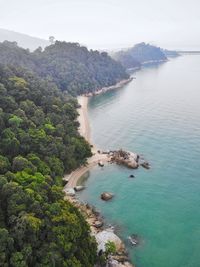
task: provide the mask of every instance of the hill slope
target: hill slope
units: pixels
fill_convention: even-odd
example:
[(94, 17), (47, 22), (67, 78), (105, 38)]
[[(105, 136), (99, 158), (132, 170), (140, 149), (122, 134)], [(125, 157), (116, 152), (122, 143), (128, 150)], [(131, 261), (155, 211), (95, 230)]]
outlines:
[(23, 67), (33, 71), (43, 78), (50, 80), (55, 83), (62, 91), (66, 91), (73, 95), (81, 94), (91, 92), (103, 87), (114, 85), (121, 80), (129, 77), (122, 65), (111, 58), (107, 53), (90, 50), (90, 51), (85, 47), (81, 46), (77, 43), (69, 43), (56, 41), (56, 43), (45, 48), (45, 50), (38, 49), (32, 53), (24, 49), (19, 47), (14, 43), (6, 42), (0, 43), (0, 63)]
[(17, 42), (19, 46), (25, 48), (25, 49), (29, 48), (32, 51), (36, 49), (40, 46), (43, 48), (49, 45), (49, 41), (35, 37), (13, 31), (8, 30), (0, 28), (0, 42), (2, 42), (6, 40), (12, 42)]
[(116, 52), (113, 56), (113, 58), (119, 61), (126, 68), (136, 68), (140, 67), (140, 65), (148, 63), (151, 63), (165, 61), (168, 59), (161, 48), (148, 44), (144, 43), (140, 43), (124, 51), (120, 51)]
[(0, 186), (0, 266), (82, 266), (93, 267), (96, 260), (96, 245), (90, 234), (89, 227), (80, 212), (67, 201), (63, 201), (64, 195), (62, 191), (62, 178), (64, 172), (73, 170), (85, 162), (87, 157), (91, 155), (89, 144), (78, 134), (77, 112), (75, 100), (66, 96), (55, 86), (22, 69), (4, 67), (0, 66)]

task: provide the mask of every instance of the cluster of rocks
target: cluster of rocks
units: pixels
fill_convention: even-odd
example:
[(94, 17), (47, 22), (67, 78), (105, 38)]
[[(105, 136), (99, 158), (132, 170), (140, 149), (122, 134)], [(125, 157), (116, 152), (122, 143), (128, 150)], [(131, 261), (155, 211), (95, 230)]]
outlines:
[(83, 190), (84, 188), (85, 190), (85, 186), (79, 185), (81, 186), (77, 186), (73, 187), (75, 188), (71, 187), (65, 189), (65, 194), (72, 197), (75, 196), (75, 193)]
[(126, 251), (125, 246), (121, 239), (114, 233), (114, 229), (115, 228), (111, 227), (105, 229), (103, 228), (104, 224), (103, 219), (99, 211), (96, 210), (95, 207), (90, 205), (86, 203), (82, 203), (75, 197), (70, 196), (66, 196), (66, 200), (67, 198), (73, 205), (77, 207), (82, 214), (83, 214), (87, 221), (90, 226), (92, 235), (95, 237), (97, 244), (98, 249), (98, 253), (102, 251), (103, 252), (105, 252), (106, 247), (105, 246), (108, 241), (114, 242), (115, 246), (116, 246), (117, 252), (113, 255), (111, 255), (107, 263), (107, 266), (112, 267), (133, 267), (129, 260), (128, 255)]
[(100, 253), (105, 252), (106, 248), (106, 243), (109, 241), (113, 242), (115, 244), (117, 252), (113, 255), (110, 255), (107, 264), (107, 266), (112, 267), (133, 267), (133, 266), (129, 261), (128, 255), (127, 253), (124, 245), (120, 238), (115, 234), (113, 228), (108, 228), (96, 234), (95, 239), (96, 237), (98, 253)]
[(129, 168), (135, 169), (139, 167), (139, 155), (135, 153), (125, 151), (121, 149), (120, 150), (114, 151), (112, 153), (111, 157), (111, 161), (118, 163), (116, 164), (121, 164), (127, 166)]

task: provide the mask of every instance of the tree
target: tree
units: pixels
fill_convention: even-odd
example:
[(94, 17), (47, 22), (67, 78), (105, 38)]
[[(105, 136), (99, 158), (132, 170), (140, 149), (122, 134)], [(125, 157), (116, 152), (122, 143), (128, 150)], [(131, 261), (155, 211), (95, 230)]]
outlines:
[(5, 173), (9, 170), (11, 166), (9, 161), (8, 158), (1, 155), (0, 156), (0, 174), (4, 174)]
[(8, 230), (4, 228), (0, 228), (0, 261), (1, 266), (6, 266), (9, 260), (9, 252), (10, 254), (13, 250), (14, 241), (10, 236)]
[(13, 159), (12, 170), (15, 172), (21, 171), (25, 169), (30, 169), (34, 171), (36, 171), (36, 167), (34, 170), (34, 165), (29, 161), (25, 158), (21, 156), (18, 156)]
[(106, 257), (107, 257), (112, 254), (115, 254), (116, 252), (116, 247), (114, 242), (110, 241), (108, 241), (105, 245), (105, 250), (106, 248), (105, 253)]
[(49, 41), (51, 44), (52, 46), (55, 42), (55, 37), (53, 36), (49, 36)]
[[(62, 92), (50, 81), (45, 81), (29, 71), (21, 68), (0, 66), (0, 90), (2, 94), (0, 100), (0, 135), (0, 265), (7, 267), (26, 266), (82, 266), (93, 267), (96, 261), (96, 243), (90, 235), (89, 227), (80, 212), (67, 201), (63, 200), (62, 183), (63, 172), (69, 172), (78, 167), (91, 153), (89, 144), (77, 133), (77, 122), (76, 101), (66, 94)], [(23, 60), (18, 50), (14, 54), (18, 60)], [(30, 51), (23, 51), (19, 50), (27, 55), (27, 60), (30, 55)], [(12, 45), (10, 49), (18, 48)]]

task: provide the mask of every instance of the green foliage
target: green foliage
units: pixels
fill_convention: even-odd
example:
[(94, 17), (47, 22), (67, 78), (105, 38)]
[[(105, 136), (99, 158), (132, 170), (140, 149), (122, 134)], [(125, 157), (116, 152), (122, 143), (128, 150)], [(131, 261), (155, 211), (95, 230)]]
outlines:
[(12, 169), (14, 172), (21, 171), (25, 169), (33, 169), (34, 171), (34, 167), (32, 163), (30, 162), (25, 158), (21, 156), (18, 156), (13, 159)]
[[(44, 266), (93, 267), (96, 261), (96, 244), (90, 234), (89, 227), (80, 212), (68, 202), (64, 200), (63, 189), (57, 185), (62, 185), (62, 177), (65, 172), (69, 172), (78, 167), (91, 155), (89, 144), (77, 133), (77, 102), (69, 96), (61, 92), (55, 85), (41, 79), (27, 71), (17, 68), (0, 66), (0, 155), (0, 265), (5, 267)], [(29, 52), (25, 52), (28, 57)]]
[(19, 127), (23, 120), (17, 116), (16, 115), (12, 115), (10, 119), (9, 118), (8, 122), (11, 127), (15, 127), (13, 128)]
[[(85, 47), (81, 46), (77, 43), (69, 43), (57, 41), (43, 50), (45, 51), (37, 50), (32, 53), (24, 49), (19, 47), (15, 43), (7, 42), (0, 43), (0, 59), (1, 63), (27, 68), (36, 73), (41, 77), (53, 81), (62, 90), (74, 95), (91, 92), (102, 87), (114, 85), (116, 83), (120, 80), (125, 79), (129, 77), (122, 65), (111, 58), (107, 53), (90, 50), (90, 51)], [(12, 95), (16, 95), (16, 90), (18, 87), (18, 98), (24, 99), (29, 90), (27, 82), (23, 77), (19, 77), (16, 75), (10, 78), (10, 82), (12, 85), (14, 90)]]
[(0, 155), (0, 174), (3, 174), (7, 172), (10, 168), (10, 163), (8, 159), (9, 158), (3, 157), (5, 156)]
[(115, 254), (116, 252), (116, 247), (114, 242), (110, 241), (108, 241), (105, 245), (106, 250), (105, 251), (106, 256), (110, 255), (111, 254)]

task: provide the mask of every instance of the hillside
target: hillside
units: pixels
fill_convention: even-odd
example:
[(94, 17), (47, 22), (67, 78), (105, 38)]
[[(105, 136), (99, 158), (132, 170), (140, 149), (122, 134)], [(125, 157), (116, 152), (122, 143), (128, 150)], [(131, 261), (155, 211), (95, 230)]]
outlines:
[(84, 163), (91, 154), (89, 145), (78, 133), (77, 113), (76, 109), (77, 105), (76, 101), (62, 93), (55, 85), (41, 79), (27, 71), (13, 67), (6, 67), (0, 66), (0, 186), (0, 250), (1, 266), (82, 266), (93, 267), (96, 260), (96, 245), (90, 234), (89, 227), (80, 212), (68, 202), (64, 200), (62, 179), (64, 172), (69, 172)]
[(76, 43), (57, 42), (44, 50), (38, 49), (34, 52), (21, 48), (14, 42), (6, 41), (0, 44), (0, 178), (0, 257), (2, 266), (82, 266), (93, 267), (97, 261), (102, 261), (102, 257), (97, 257), (97, 248), (95, 240), (91, 236), (89, 227), (81, 213), (64, 198), (62, 177), (64, 173), (68, 173), (86, 163), (87, 158), (91, 156), (91, 147), (78, 132), (77, 109), (78, 105), (77, 100), (71, 96), (76, 95), (114, 84), (120, 80), (129, 77), (124, 68), (105, 53), (100, 53), (96, 51), (90, 51)]
[(161, 48), (149, 44), (143, 43), (139, 43), (132, 47), (133, 48), (128, 48), (127, 50), (121, 51), (116, 52), (113, 56), (113, 58), (119, 61), (126, 68), (139, 68), (140, 66), (141, 65), (149, 63), (153, 63), (157, 62), (166, 61), (167, 59), (166, 55), (165, 55), (161, 49)]
[(121, 63), (123, 67), (124, 66), (127, 69), (139, 69), (141, 67), (141, 63), (135, 59), (135, 58), (125, 51), (120, 51), (118, 52), (114, 54), (113, 53), (113, 58), (117, 61)]
[(43, 48), (49, 45), (49, 41), (47, 40), (42, 39), (34, 37), (24, 34), (13, 31), (8, 30), (0, 28), (0, 42), (2, 42), (6, 40), (12, 42), (17, 42), (18, 45), (26, 49), (28, 48), (32, 51), (38, 48), (39, 46)]
[(90, 51), (85, 47), (81, 46), (77, 43), (69, 43), (56, 41), (56, 43), (47, 47), (43, 51), (39, 49), (32, 53), (22, 48), (18, 47), (15, 43), (7, 42), (0, 43), (0, 63), (8, 65), (13, 65), (29, 69), (41, 77), (50, 80), (56, 84), (62, 91), (66, 91), (73, 95), (81, 94), (91, 92), (102, 87), (110, 86), (115, 84), (121, 80), (129, 77), (122, 65), (111, 58), (107, 53), (90, 50)]

